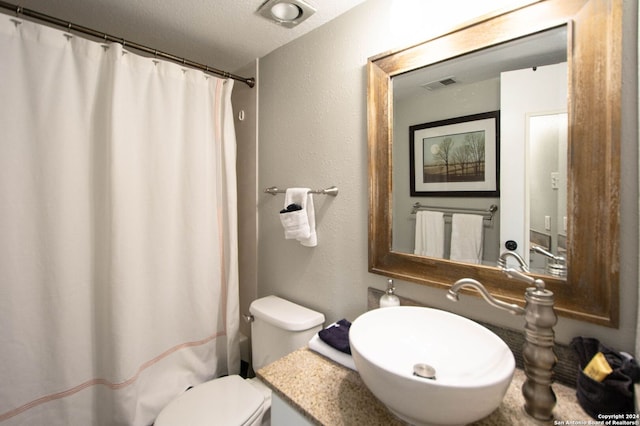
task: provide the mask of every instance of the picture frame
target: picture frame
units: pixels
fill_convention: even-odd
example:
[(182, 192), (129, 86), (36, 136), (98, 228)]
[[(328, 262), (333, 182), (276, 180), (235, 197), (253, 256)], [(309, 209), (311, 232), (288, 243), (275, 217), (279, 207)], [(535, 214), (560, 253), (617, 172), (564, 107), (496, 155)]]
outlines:
[(500, 110), (409, 126), (410, 152), (410, 196), (499, 197), (499, 142)]

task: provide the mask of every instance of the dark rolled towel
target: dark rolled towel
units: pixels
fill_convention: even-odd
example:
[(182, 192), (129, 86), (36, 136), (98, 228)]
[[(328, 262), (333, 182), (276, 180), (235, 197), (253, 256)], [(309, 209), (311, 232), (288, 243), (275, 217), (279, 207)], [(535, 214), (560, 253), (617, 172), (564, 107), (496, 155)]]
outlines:
[(598, 419), (598, 414), (615, 414), (634, 413), (633, 384), (640, 381), (640, 368), (634, 358), (628, 358), (604, 345), (594, 338), (577, 337), (572, 340), (571, 345), (577, 355), (581, 371), (585, 367), (597, 352), (602, 352), (613, 371), (601, 382), (595, 381), (580, 371), (577, 382), (577, 399), (583, 409), (594, 419)]
[(282, 214), (291, 212), (296, 211), (302, 210), (302, 206), (298, 205), (299, 204), (291, 203), (293, 204), (289, 204), (285, 209), (280, 210), (281, 215)]
[(349, 331), (351, 323), (344, 318), (336, 323), (322, 330), (318, 334), (320, 339), (332, 347), (344, 353), (351, 355), (351, 351), (349, 343)]

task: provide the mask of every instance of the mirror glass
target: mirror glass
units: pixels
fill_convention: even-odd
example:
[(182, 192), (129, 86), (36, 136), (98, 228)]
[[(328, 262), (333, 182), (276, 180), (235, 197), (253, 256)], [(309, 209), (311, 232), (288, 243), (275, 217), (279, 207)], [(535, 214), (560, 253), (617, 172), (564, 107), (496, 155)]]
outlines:
[[(535, 261), (537, 271), (545, 275), (546, 262), (542, 254), (534, 252), (529, 256), (530, 230), (544, 231), (548, 228), (527, 225), (529, 218), (539, 219), (537, 212), (526, 213), (531, 201), (543, 197), (542, 173), (538, 164), (531, 164), (529, 160), (538, 158), (527, 154), (527, 144), (535, 147), (535, 141), (527, 139), (524, 130), (530, 127), (529, 119), (541, 111), (564, 111), (565, 140), (563, 157), (566, 161), (567, 59), (567, 26), (558, 27), (393, 77), (393, 238), (392, 249), (398, 252), (438, 257), (455, 260), (456, 244), (469, 244), (463, 239), (454, 239), (452, 248), (452, 214), (482, 215), (480, 230), (474, 235), (481, 239), (481, 256), (468, 260), (463, 257), (457, 260), (494, 266), (507, 241), (517, 242), (519, 255)], [(486, 135), (475, 131), (473, 118), (492, 112), (498, 112)], [(435, 190), (423, 192), (409, 190), (412, 186), (419, 187), (431, 178), (426, 169), (439, 170)], [(564, 217), (566, 217), (566, 165), (565, 178), (556, 180), (557, 192), (564, 193)], [(495, 178), (495, 188), (484, 188), (481, 183)], [(443, 212), (443, 216), (421, 213), (417, 211)], [(497, 206), (499, 211), (490, 213), (491, 206)], [(473, 137), (480, 134), (480, 143)], [(545, 212), (543, 216), (558, 217)], [(425, 173), (416, 173), (424, 167)]]

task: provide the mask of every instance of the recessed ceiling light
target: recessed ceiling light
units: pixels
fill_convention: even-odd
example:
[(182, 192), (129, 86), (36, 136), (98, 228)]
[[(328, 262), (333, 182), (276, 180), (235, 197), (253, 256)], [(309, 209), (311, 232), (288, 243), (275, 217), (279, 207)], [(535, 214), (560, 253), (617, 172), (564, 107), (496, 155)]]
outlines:
[(274, 18), (280, 21), (293, 21), (298, 18), (302, 15), (302, 10), (298, 6), (291, 3), (283, 2), (274, 5), (271, 9), (271, 13)]
[(303, 0), (267, 0), (258, 8), (257, 12), (264, 17), (271, 20), (280, 25), (289, 28), (291, 28), (299, 24), (315, 13), (316, 9), (312, 6)]

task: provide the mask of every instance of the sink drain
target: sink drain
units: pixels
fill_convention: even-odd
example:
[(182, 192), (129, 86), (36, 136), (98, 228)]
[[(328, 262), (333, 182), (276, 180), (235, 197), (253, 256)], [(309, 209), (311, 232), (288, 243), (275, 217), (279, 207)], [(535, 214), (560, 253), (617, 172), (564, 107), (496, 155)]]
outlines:
[(416, 376), (428, 379), (435, 380), (436, 378), (436, 370), (432, 366), (423, 363), (419, 363), (414, 365), (413, 370), (413, 374)]

